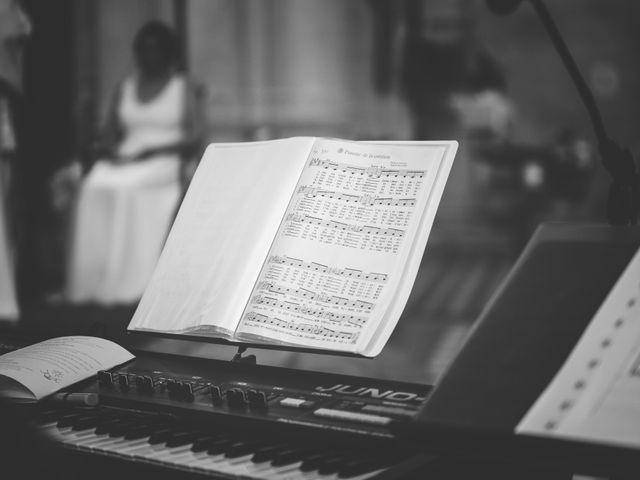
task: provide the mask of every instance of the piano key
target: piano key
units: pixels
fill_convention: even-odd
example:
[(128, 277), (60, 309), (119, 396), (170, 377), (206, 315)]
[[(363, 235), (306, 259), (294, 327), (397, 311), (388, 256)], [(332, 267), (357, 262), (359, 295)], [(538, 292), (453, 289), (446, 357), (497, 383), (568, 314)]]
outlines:
[(112, 437), (107, 434), (101, 434), (101, 435), (82, 437), (73, 437), (69, 435), (66, 435), (63, 440), (66, 443), (71, 443), (80, 448), (92, 451), (96, 450), (100, 450), (107, 446), (120, 443), (123, 439), (119, 437)]
[(128, 459), (132, 458), (131, 452), (137, 448), (148, 445), (146, 439), (130, 440), (121, 439), (115, 439), (110, 442), (104, 442), (91, 446), (91, 450), (113, 456), (116, 456)]
[(120, 423), (115, 424), (111, 424), (108, 428), (108, 434), (112, 437), (123, 437), (131, 429), (135, 428), (136, 424), (131, 421), (125, 421)]
[(99, 435), (105, 433), (109, 433), (111, 428), (115, 425), (117, 425), (123, 421), (115, 417), (112, 419), (110, 419), (106, 421), (100, 425), (96, 427), (96, 433)]
[(287, 448), (287, 444), (277, 444), (275, 445), (270, 445), (256, 449), (251, 461), (255, 463), (260, 463), (272, 460), (277, 453), (282, 450)]
[(385, 461), (368, 458), (362, 459), (351, 460), (345, 463), (338, 471), (338, 478), (341, 479), (349, 478), (382, 468), (387, 465)]
[(274, 466), (283, 466), (288, 465), (294, 463), (301, 462), (304, 457), (310, 453), (308, 449), (288, 449), (276, 453), (275, 457), (272, 459), (271, 464)]
[(213, 466), (219, 471), (219, 472), (252, 478), (279, 478), (280, 474), (288, 471), (294, 467), (280, 468), (275, 468), (267, 464), (256, 464), (251, 461), (252, 454), (234, 459), (228, 459)]
[(207, 451), (210, 455), (223, 454), (225, 453), (227, 448), (235, 442), (230, 439), (226, 438), (222, 438), (222, 439), (211, 442)]
[(94, 418), (93, 416), (88, 416), (81, 414), (71, 414), (63, 417), (58, 420), (57, 425), (61, 428), (71, 426), (75, 420), (76, 421)]
[(156, 431), (167, 427), (159, 427), (156, 425), (140, 425), (129, 430), (124, 434), (124, 438), (128, 440), (133, 440), (142, 438), (146, 437), (150, 437), (150, 435)]
[[(205, 472), (216, 475), (255, 479), (306, 480), (336, 480), (341, 479), (362, 480), (385, 470), (381, 467), (394, 460), (392, 455), (386, 462), (376, 459), (369, 459), (342, 452), (326, 452), (302, 448), (296, 448), (296, 444), (282, 443), (271, 445), (253, 440), (244, 440), (236, 433), (230, 436), (223, 432), (212, 434), (201, 433), (167, 422), (167, 417), (150, 420), (144, 416), (123, 415), (117, 423), (103, 414), (96, 414), (95, 419), (100, 419), (99, 423), (106, 422), (105, 433), (97, 434), (88, 415), (78, 416), (74, 422), (88, 428), (57, 427), (57, 421), (44, 424), (43, 429), (54, 433), (56, 439), (74, 448), (135, 461), (140, 461), (162, 466), (197, 472)], [(160, 437), (164, 437), (164, 442), (150, 443), (154, 434), (154, 442)], [(146, 436), (140, 436), (145, 431), (151, 432)]]
[(177, 447), (171, 449), (159, 444), (150, 444), (142, 440), (134, 441), (124, 441), (120, 443), (112, 445), (105, 445), (102, 447), (108, 455), (110, 451), (113, 451), (113, 455), (132, 460), (150, 463), (158, 463), (158, 459), (167, 454), (171, 451), (177, 449), (184, 450), (185, 446)]
[(338, 455), (328, 458), (321, 462), (317, 470), (322, 474), (329, 474), (336, 473), (348, 462), (349, 458), (346, 454), (339, 454)]
[(263, 444), (256, 442), (237, 442), (227, 447), (225, 454), (226, 457), (231, 459), (244, 456), (251, 453), (253, 458), (254, 451)]
[(313, 454), (312, 454), (304, 458), (302, 462), (301, 469), (302, 472), (317, 470), (323, 461), (332, 458), (337, 454), (334, 452), (322, 452)]
[(153, 445), (157, 444), (161, 444), (167, 441), (170, 437), (174, 430), (168, 426), (167, 428), (161, 429), (151, 434), (149, 439), (149, 443)]
[(110, 419), (107, 417), (103, 417), (94, 416), (90, 417), (87, 417), (83, 419), (77, 419), (71, 423), (73, 430), (84, 430), (88, 428), (95, 428), (100, 425), (107, 423)]
[(51, 438), (65, 444), (69, 444), (75, 447), (85, 447), (94, 445), (101, 442), (108, 441), (110, 442), (114, 440), (106, 434), (97, 435), (83, 436), (81, 432), (75, 432), (70, 429), (63, 430), (55, 428), (57, 429), (51, 429), (48, 433)]
[(190, 445), (180, 445), (182, 446), (159, 448), (157, 449), (157, 453), (146, 458), (146, 460), (151, 460), (152, 463), (156, 463), (160, 464), (165, 463), (174, 463), (173, 458), (182, 453), (190, 452)]
[(194, 452), (206, 452), (212, 442), (220, 439), (220, 436), (207, 435), (203, 435), (197, 439), (193, 442), (191, 450)]
[(298, 462), (292, 463), (282, 466), (274, 466), (271, 463), (271, 467), (264, 472), (264, 476), (259, 478), (266, 478), (264, 479), (275, 478), (280, 479), (285, 478), (289, 475), (295, 474), (296, 478), (299, 474), (299, 468), (303, 462), (299, 461)]
[(70, 408), (65, 409), (58, 409), (44, 410), (37, 413), (34, 419), (34, 423), (38, 425), (44, 425), (49, 423), (53, 421), (57, 422), (63, 415), (68, 414), (73, 412), (74, 410)]
[(198, 436), (198, 432), (188, 431), (180, 431), (171, 435), (171, 437), (167, 439), (166, 444), (169, 448), (170, 447), (180, 446), (188, 444), (190, 448), (192, 443)]
[[(121, 457), (127, 459), (134, 459), (160, 465), (166, 465), (194, 470), (202, 470), (214, 473), (253, 478), (275, 478), (282, 479), (291, 478), (309, 480), (313, 479), (334, 480), (338, 476), (322, 474), (318, 472), (300, 472), (301, 461), (280, 467), (273, 466), (270, 461), (256, 464), (252, 460), (253, 454), (248, 454), (242, 457), (234, 458), (227, 458), (224, 454), (210, 455), (203, 452), (192, 452), (190, 444), (173, 448), (169, 448), (162, 444), (151, 445), (144, 439), (135, 441), (113, 438), (106, 438), (93, 444), (89, 443), (84, 446), (108, 455)], [(63, 437), (76, 437), (76, 432), (68, 431)], [(367, 475), (360, 475), (361, 478), (367, 478)], [(341, 478), (350, 478), (346, 475)]]

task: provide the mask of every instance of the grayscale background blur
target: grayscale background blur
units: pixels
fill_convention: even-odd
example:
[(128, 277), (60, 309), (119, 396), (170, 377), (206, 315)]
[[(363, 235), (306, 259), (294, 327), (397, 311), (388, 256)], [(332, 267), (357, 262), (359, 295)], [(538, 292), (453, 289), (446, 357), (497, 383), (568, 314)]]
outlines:
[[(420, 382), (434, 382), (461, 346), (466, 334), (540, 221), (604, 222), (605, 197), (609, 181), (599, 163), (591, 127), (583, 105), (533, 10), (526, 4), (507, 18), (494, 17), (479, 0), (27, 0), (21, 3), (31, 19), (33, 31), (27, 47), (24, 93), (25, 137), (22, 160), (29, 177), (25, 208), (24, 258), (19, 264), (20, 324), (28, 329), (51, 334), (93, 332), (121, 340), (136, 304), (120, 305), (79, 304), (64, 299), (66, 264), (70, 248), (68, 231), (74, 209), (73, 194), (51, 188), (56, 173), (73, 161), (86, 162), (92, 145), (97, 141), (114, 86), (134, 67), (131, 46), (136, 31), (147, 21), (158, 18), (174, 28), (181, 41), (183, 68), (199, 86), (205, 119), (205, 141), (251, 141), (299, 135), (328, 136), (359, 140), (459, 140), (460, 147), (411, 298), (389, 344), (375, 361), (285, 352), (260, 352), (257, 360), (262, 363)], [(550, 0), (546, 1), (597, 100), (611, 136), (636, 153), (640, 144), (640, 28), (640, 3), (622, 0)], [(222, 347), (185, 345), (176, 348), (184, 353), (230, 355)]]

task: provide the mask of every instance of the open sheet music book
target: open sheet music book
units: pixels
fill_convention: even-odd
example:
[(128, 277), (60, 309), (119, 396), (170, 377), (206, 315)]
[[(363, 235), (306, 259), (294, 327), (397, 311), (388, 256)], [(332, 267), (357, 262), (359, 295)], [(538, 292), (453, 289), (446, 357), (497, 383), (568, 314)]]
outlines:
[(518, 433), (577, 440), (636, 448), (640, 448), (640, 251), (634, 257), (601, 306), (563, 366), (517, 427)]
[(412, 287), (457, 147), (457, 142), (357, 142), (323, 138), (299, 137), (264, 142), (213, 144), (207, 148), (177, 216), (157, 266), (128, 330), (223, 338), (232, 341), (338, 351), (375, 357), (386, 343), (400, 317)]

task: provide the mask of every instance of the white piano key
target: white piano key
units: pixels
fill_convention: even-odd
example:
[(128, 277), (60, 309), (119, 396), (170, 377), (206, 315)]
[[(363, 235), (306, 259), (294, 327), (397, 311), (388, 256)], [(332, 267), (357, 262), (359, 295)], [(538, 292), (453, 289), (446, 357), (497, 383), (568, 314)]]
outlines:
[(100, 444), (96, 445), (94, 449), (103, 451), (107, 454), (128, 459), (133, 458), (131, 452), (138, 447), (141, 447), (147, 444), (148, 437), (143, 439), (127, 440), (121, 437), (118, 441)]
[[(214, 463), (207, 465), (203, 465), (204, 469), (213, 472), (219, 472), (225, 474), (241, 476), (242, 475), (251, 478), (248, 473), (247, 467), (253, 454), (249, 454), (242, 457), (238, 457), (237, 459), (230, 459), (221, 454), (219, 459)], [(238, 460), (233, 464), (232, 460)]]
[(99, 438), (109, 437), (107, 435), (101, 436), (91, 435), (87, 435), (83, 432), (74, 431), (68, 428), (60, 429), (57, 426), (48, 430), (48, 435), (55, 440), (75, 447), (83, 444), (87, 442), (94, 443)]
[(210, 471), (212, 470), (211, 466), (221, 462), (225, 460), (224, 454), (210, 455), (206, 452), (192, 452), (192, 456), (190, 460), (186, 460), (185, 463), (188, 468), (195, 471)]
[(388, 469), (389, 468), (383, 468), (377, 470), (356, 476), (352, 477), (348, 477), (348, 480), (364, 480), (378, 475)]
[(136, 460), (149, 462), (157, 456), (162, 454), (163, 450), (164, 444), (156, 444), (152, 445), (145, 441), (144, 443), (137, 447), (135, 447), (131, 450), (127, 452), (127, 455), (130, 456)]
[[(270, 468), (263, 472), (263, 478), (268, 479), (294, 478), (298, 475), (302, 473), (299, 469), (302, 464), (302, 460), (294, 463), (283, 466), (271, 466)], [(295, 472), (296, 476), (291, 476)]]
[(190, 450), (190, 445), (185, 445), (177, 447), (168, 447), (167, 448), (165, 444), (165, 449), (159, 449), (155, 455), (151, 455), (146, 459), (152, 463), (161, 464), (173, 464), (173, 457), (179, 454)]
[[(122, 437), (112, 437), (107, 433), (102, 434), (93, 436), (95, 437), (90, 437), (79, 439), (76, 443), (76, 445), (85, 449), (93, 450), (103, 448), (103, 446), (115, 443), (121, 441)], [(67, 441), (75, 441), (70, 437), (68, 437)]]

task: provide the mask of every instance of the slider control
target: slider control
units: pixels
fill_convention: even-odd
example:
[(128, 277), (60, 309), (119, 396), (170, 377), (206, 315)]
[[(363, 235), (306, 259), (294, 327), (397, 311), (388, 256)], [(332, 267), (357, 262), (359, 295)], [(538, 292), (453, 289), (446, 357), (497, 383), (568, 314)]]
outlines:
[(247, 392), (247, 397), (250, 407), (257, 409), (267, 409), (267, 400), (266, 396), (264, 392), (253, 389), (249, 389)]
[(226, 393), (228, 406), (232, 408), (245, 408), (248, 404), (246, 396), (244, 391), (237, 388), (229, 389)]
[(138, 375), (136, 378), (136, 386), (139, 392), (144, 393), (153, 393), (155, 385), (152, 377), (148, 376), (144, 376)]
[(126, 374), (122, 374), (118, 376), (118, 382), (121, 390), (124, 391), (128, 391), (130, 386), (128, 377)]
[(98, 370), (97, 376), (98, 382), (101, 387), (104, 387), (109, 388), (113, 387), (113, 376), (110, 372), (103, 370), (99, 371)]
[(222, 392), (219, 386), (213, 385), (209, 385), (208, 388), (210, 397), (214, 404), (218, 404), (222, 402), (223, 398)]

